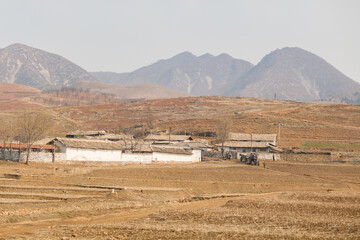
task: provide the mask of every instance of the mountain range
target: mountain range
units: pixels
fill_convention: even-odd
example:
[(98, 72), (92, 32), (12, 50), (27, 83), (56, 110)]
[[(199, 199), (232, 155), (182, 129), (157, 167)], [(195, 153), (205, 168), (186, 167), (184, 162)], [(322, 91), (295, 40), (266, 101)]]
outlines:
[(239, 78), (253, 67), (251, 63), (243, 60), (235, 59), (225, 53), (218, 56), (214, 56), (207, 54), (197, 57), (189, 52), (184, 52), (166, 60), (161, 60), (149, 66), (144, 67), (129, 73), (118, 74), (97, 72), (92, 74), (101, 81), (125, 85), (129, 84), (150, 82), (155, 83), (193, 95), (199, 96), (204, 95), (222, 95), (229, 87), (234, 86)]
[[(0, 82), (7, 83), (16, 83), (30, 86), (40, 89), (49, 89), (72, 85), (77, 88), (83, 88), (94, 92), (109, 93), (117, 95), (123, 95), (130, 98), (134, 96), (141, 98), (164, 96), (176, 97), (189, 95), (200, 96), (210, 96), (214, 95), (271, 98), (283, 99), (299, 101), (311, 101), (324, 99), (338, 102), (343, 96), (351, 96), (360, 90), (360, 84), (347, 77), (324, 60), (314, 54), (300, 48), (288, 48), (278, 49), (267, 55), (256, 65), (244, 60), (234, 58), (227, 54), (222, 54), (215, 56), (208, 54), (196, 56), (189, 52), (183, 52), (169, 59), (162, 60), (129, 73), (97, 72), (90, 73), (63, 57), (21, 44), (14, 44), (0, 50)], [(130, 96), (125, 94), (130, 90), (136, 95)], [(119, 85), (135, 85), (121, 89)], [(147, 90), (156, 89), (149, 95)]]

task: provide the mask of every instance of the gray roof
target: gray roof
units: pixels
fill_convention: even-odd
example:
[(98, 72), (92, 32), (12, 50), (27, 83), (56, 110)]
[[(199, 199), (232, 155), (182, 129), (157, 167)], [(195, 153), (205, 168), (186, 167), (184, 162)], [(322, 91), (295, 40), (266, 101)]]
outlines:
[(147, 144), (138, 144), (140, 145), (136, 145), (134, 150), (132, 151), (135, 152), (152, 152), (152, 150), (151, 145)]
[(123, 150), (124, 146), (121, 144), (117, 142), (105, 141), (93, 140), (81, 139), (61, 138), (57, 138), (51, 141), (51, 142), (55, 141), (56, 142), (57, 141), (69, 148), (91, 149), (115, 150)]
[(183, 148), (167, 147), (163, 147), (153, 146), (151, 147), (154, 153), (155, 152), (166, 153), (173, 154), (177, 154), (188, 155), (192, 155), (192, 152), (189, 151)]
[(91, 139), (99, 139), (104, 140), (108, 139), (117, 140), (126, 140), (133, 139), (133, 136), (132, 135), (122, 134), (113, 134), (108, 133), (98, 136), (89, 136), (86, 138)]
[(103, 130), (98, 130), (84, 131), (76, 130), (78, 131), (67, 133), (66, 135), (82, 136), (97, 135), (95, 134), (103, 135), (107, 133)]
[[(251, 142), (243, 141), (245, 142), (237, 141), (225, 141), (224, 143), (224, 147), (242, 148), (252, 148), (250, 147), (257, 148), (265, 148), (269, 147), (267, 143), (265, 142)], [(219, 146), (221, 146), (221, 144), (216, 145)]]
[[(152, 141), (169, 141), (169, 135), (159, 135), (149, 134), (145, 139), (145, 140)], [(190, 139), (192, 137), (189, 135), (170, 135), (170, 141), (185, 141)]]
[(228, 141), (252, 141), (271, 142), (276, 142), (276, 134), (255, 134), (237, 133), (229, 133)]
[(194, 149), (200, 149), (209, 148), (211, 147), (201, 142), (180, 142), (178, 143), (174, 143), (169, 145), (169, 146), (180, 147)]

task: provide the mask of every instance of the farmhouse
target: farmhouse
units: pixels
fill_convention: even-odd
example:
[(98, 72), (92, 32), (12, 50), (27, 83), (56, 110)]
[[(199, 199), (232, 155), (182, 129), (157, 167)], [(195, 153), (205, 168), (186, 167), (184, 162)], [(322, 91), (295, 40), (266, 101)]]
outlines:
[(121, 142), (104, 141), (83, 139), (56, 138), (49, 143), (57, 145), (58, 153), (55, 154), (61, 156), (56, 158), (59, 160), (74, 161), (86, 161), (119, 162), (139, 162), (143, 163), (160, 162), (197, 162), (201, 161), (201, 150), (192, 149), (188, 147), (151, 146), (150, 144), (142, 144), (136, 145), (131, 149), (126, 150), (125, 145)]
[(53, 140), (48, 144), (55, 144), (58, 148), (60, 153), (64, 153), (65, 155), (63, 160), (80, 161), (120, 161), (123, 147), (122, 145), (116, 142), (99, 141), (93, 140), (77, 139), (61, 138), (57, 138)]
[(229, 135), (228, 140), (224, 142), (224, 151), (226, 152), (230, 151), (245, 152), (270, 152), (273, 146), (276, 146), (276, 134), (255, 134), (233, 133), (229, 133)]
[(152, 144), (167, 144), (183, 142), (189, 142), (193, 140), (191, 136), (189, 135), (160, 135), (150, 134), (144, 139), (146, 142), (150, 142)]

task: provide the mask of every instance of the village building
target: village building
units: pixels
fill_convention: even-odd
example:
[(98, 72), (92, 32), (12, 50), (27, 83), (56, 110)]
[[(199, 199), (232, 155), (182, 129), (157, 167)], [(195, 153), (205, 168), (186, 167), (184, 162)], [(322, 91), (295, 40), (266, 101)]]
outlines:
[(93, 140), (81, 139), (61, 138), (57, 138), (48, 143), (53, 144), (58, 147), (58, 153), (63, 154), (62, 159), (60, 160), (81, 161), (116, 161), (121, 159), (121, 154), (123, 149), (122, 145), (115, 142), (110, 142)]
[[(25, 159), (26, 155), (27, 144), (20, 143), (0, 143), (0, 159), (14, 161), (21, 161)], [(31, 152), (29, 160), (31, 161), (46, 162), (51, 162), (55, 159), (54, 158), (55, 147), (51, 145), (41, 144), (34, 144), (30, 146), (30, 150)]]
[[(225, 152), (234, 151), (243, 153), (250, 152), (270, 152), (272, 148), (272, 147), (276, 146), (276, 134), (256, 134), (234, 133), (229, 133), (229, 135), (228, 140), (224, 142), (224, 150)], [(221, 147), (221, 143), (216, 146)]]
[(212, 147), (207, 144), (206, 144), (202, 142), (197, 142), (191, 141), (193, 142), (181, 142), (170, 144), (170, 146), (179, 147), (194, 149), (204, 151), (209, 151), (213, 149)]
[(66, 138), (80, 138), (93, 137), (97, 137), (102, 136), (106, 134), (106, 131), (102, 130), (98, 131), (77, 131), (69, 133), (66, 134)]
[(113, 142), (120, 141), (126, 141), (134, 139), (132, 135), (124, 134), (120, 134), (107, 133), (96, 136), (87, 136), (84, 138), (89, 139), (97, 140), (108, 141), (115, 141)]
[(141, 163), (162, 162), (197, 162), (201, 161), (201, 150), (192, 149), (189, 147), (178, 147), (156, 146), (152, 146), (148, 143), (144, 143), (135, 145), (130, 148), (126, 148), (122, 142), (103, 141), (83, 139), (57, 138), (48, 143), (53, 144), (57, 147), (56, 159), (63, 161), (89, 161), (112, 162), (137, 162)]
[(190, 142), (194, 139), (189, 135), (161, 135), (149, 134), (144, 140), (147, 142), (149, 142), (154, 145), (159, 144), (159, 145), (163, 144), (167, 144), (183, 142)]

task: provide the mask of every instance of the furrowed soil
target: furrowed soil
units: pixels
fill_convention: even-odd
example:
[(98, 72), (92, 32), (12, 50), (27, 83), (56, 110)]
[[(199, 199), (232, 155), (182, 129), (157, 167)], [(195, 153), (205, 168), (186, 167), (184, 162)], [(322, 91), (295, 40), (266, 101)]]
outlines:
[(360, 239), (360, 164), (347, 164), (288, 161), (267, 161), (266, 168), (262, 166), (249, 166), (233, 161), (213, 161), (190, 164), (102, 164), (98, 163), (50, 164), (31, 163), (27, 166), (20, 163), (0, 162), (0, 239), (243, 239)]

